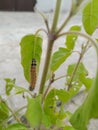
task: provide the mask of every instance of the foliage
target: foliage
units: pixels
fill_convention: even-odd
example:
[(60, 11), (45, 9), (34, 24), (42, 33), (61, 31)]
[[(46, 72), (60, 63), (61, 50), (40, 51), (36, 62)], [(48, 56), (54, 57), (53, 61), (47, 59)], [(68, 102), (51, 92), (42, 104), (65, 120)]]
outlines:
[(6, 105), (1, 99), (0, 97), (0, 124), (2, 124), (9, 116), (9, 111)]
[[(72, 73), (74, 72), (76, 65), (76, 63), (74, 64), (69, 65), (67, 70), (67, 74), (66, 81), (68, 86), (69, 84), (70, 90), (69, 91), (71, 96), (74, 96), (80, 89), (83, 85), (88, 73), (83, 63), (80, 63), (76, 72), (75, 71), (75, 75), (73, 79), (72, 78)], [(91, 77), (90, 80), (92, 80)], [(81, 79), (82, 77), (82, 81)]]
[[(59, 108), (59, 105), (62, 105), (68, 101), (70, 97), (69, 93), (64, 90), (60, 89), (62, 90), (52, 89), (48, 95), (47, 96), (44, 102), (44, 110), (47, 115), (50, 116), (51, 122), (54, 124), (56, 124), (56, 121), (59, 120), (57, 119), (62, 120), (62, 118), (63, 118), (67, 115), (64, 114), (65, 113), (63, 110), (62, 111), (62, 112), (61, 112), (56, 110), (58, 106)], [(63, 117), (62, 114), (62, 113), (63, 111), (64, 113), (63, 113)]]
[(83, 11), (83, 18), (82, 16), (83, 20), (83, 23), (85, 30), (88, 34), (92, 35), (96, 29), (96, 28), (98, 25), (98, 1), (96, 0), (92, 0), (92, 1), (88, 3), (85, 7)]
[(58, 51), (54, 53), (53, 57), (52, 58), (52, 62), (51, 67), (52, 71), (56, 71), (62, 63), (64, 63), (65, 60), (70, 56), (71, 52), (66, 48), (62, 48), (60, 47)]
[[(39, 36), (39, 31), (43, 31), (47, 34), (48, 38), (48, 48), (46, 54), (45, 64), (42, 75), (39, 87), (37, 94), (31, 92), (23, 87), (16, 85), (16, 79), (12, 79), (8, 78), (5, 79), (6, 84), (5, 88), (6, 98), (5, 100), (3, 96), (0, 97), (0, 130), (60, 130), (58, 129), (65, 130), (87, 130), (87, 126), (90, 119), (94, 118), (98, 118), (98, 107), (97, 103), (98, 91), (98, 65), (97, 70), (96, 77), (91, 78), (88, 70), (82, 60), (84, 55), (91, 46), (89, 43), (90, 41), (94, 46), (98, 56), (98, 46), (95, 41), (96, 39), (90, 37), (95, 31), (98, 24), (98, 0), (93, 0), (88, 3), (84, 8), (82, 14), (82, 21), (84, 30), (87, 34), (81, 32), (83, 26), (76, 25), (72, 25), (67, 32), (61, 32), (62, 30), (76, 13), (80, 7), (83, 0), (79, 0), (76, 5), (74, 0), (72, 2), (72, 7), (68, 16), (64, 21), (60, 27), (57, 27), (60, 10), (61, 0), (57, 0), (56, 7), (54, 14), (53, 23), (50, 28), (49, 22), (45, 16), (40, 12), (44, 20), (46, 26), (46, 30), (44, 29), (40, 29), (34, 34), (30, 34), (23, 37), (20, 43), (21, 64), (23, 68), (25, 80), (30, 84), (31, 80), (30, 76), (31, 72), (35, 72), (35, 69), (37, 69), (37, 74), (39, 74), (39, 69), (41, 61), (42, 49), (42, 36)], [(87, 97), (83, 104), (72, 114), (70, 111), (66, 111), (65, 106), (68, 102), (70, 102), (73, 97), (79, 93), (82, 85), (88, 93)], [(24, 106), (17, 111), (12, 110), (9, 103), (7, 101), (12, 94), (16, 95), (21, 93), (27, 102), (27, 106)], [(70, 59), (73, 52), (78, 54), (78, 58), (77, 62), (72, 63), (67, 66), (67, 70), (63, 68), (65, 75), (56, 78), (56, 71), (58, 71), (63, 63)], [(57, 51), (52, 52), (55, 42), (58, 38), (64, 36), (64, 45), (59, 47)], [(66, 79), (65, 80), (65, 89), (58, 89), (54, 82), (62, 78)], [(79, 35), (87, 39), (85, 40), (85, 44), (83, 43), (80, 50), (77, 51), (75, 47), (79, 39)], [(20, 111), (26, 108), (23, 114), (24, 119), (23, 121), (20, 116)], [(9, 120), (12, 117), (16, 120), (9, 125)], [(50, 70), (51, 74), (49, 78), (47, 78), (47, 75)], [(32, 63), (32, 59), (35, 59), (37, 64)], [(65, 121), (67, 120), (72, 124), (70, 125)], [(26, 97), (25, 95), (26, 92)]]
[(40, 97), (36, 97), (35, 99), (29, 99), (28, 97), (28, 104), (26, 114), (26, 116), (30, 124), (33, 128), (39, 127), (39, 126), (41, 123), (42, 115), (42, 111)]
[[(65, 48), (64, 47), (60, 47), (59, 50), (54, 53), (52, 57), (51, 69), (52, 71), (56, 71), (60, 66), (61, 64), (65, 62), (68, 57), (72, 54), (72, 50), (74, 49), (75, 44), (78, 37), (77, 35), (70, 35), (66, 37)], [(72, 31), (80, 31), (81, 29), (81, 27), (79, 26), (73, 26), (69, 29)]]
[(27, 130), (27, 129), (24, 125), (20, 124), (16, 123), (18, 124), (15, 124), (11, 125), (4, 130)]
[[(98, 72), (97, 70), (96, 77), (96, 78), (92, 86), (89, 91), (89, 93), (86, 100), (84, 102), (76, 111), (73, 115), (70, 121), (71, 121), (72, 125), (77, 129), (82, 130), (87, 130), (87, 125), (90, 119), (93, 118), (98, 118), (98, 107), (97, 103), (98, 89)], [(97, 5), (98, 7), (98, 1), (96, 0), (92, 0), (94, 1), (89, 2), (85, 8), (84, 7), (83, 14), (83, 24), (86, 32), (91, 35), (92, 34), (93, 34), (95, 30), (98, 25), (98, 13), (97, 15), (98, 10)], [(88, 82), (88, 80), (90, 79), (87, 79), (82, 82), (85, 82), (85, 85), (88, 86), (88, 83), (92, 82), (93, 81)], [(83, 79), (82, 77), (81, 79)]]
[[(65, 44), (69, 50), (73, 50), (77, 39), (79, 37), (76, 35), (69, 35), (66, 37), (66, 41)], [(70, 30), (71, 31), (81, 31), (81, 27), (77, 25), (75, 25), (71, 27)]]
[(87, 130), (87, 125), (90, 119), (93, 118), (98, 118), (98, 109), (97, 98), (96, 98), (98, 94), (98, 71), (96, 77), (96, 78), (94, 83), (90, 90), (87, 98), (84, 102), (77, 110), (73, 115), (71, 118), (71, 120), (70, 120), (72, 124), (76, 129), (83, 130)]
[(31, 35), (24, 36), (21, 41), (20, 43), (21, 49), (21, 63), (23, 67), (24, 71), (24, 75), (27, 81), (29, 82), (30, 80), (30, 66), (33, 58), (36, 59), (37, 65), (37, 70), (39, 67), (41, 57), (42, 49), (42, 38), (36, 35), (31, 34)]

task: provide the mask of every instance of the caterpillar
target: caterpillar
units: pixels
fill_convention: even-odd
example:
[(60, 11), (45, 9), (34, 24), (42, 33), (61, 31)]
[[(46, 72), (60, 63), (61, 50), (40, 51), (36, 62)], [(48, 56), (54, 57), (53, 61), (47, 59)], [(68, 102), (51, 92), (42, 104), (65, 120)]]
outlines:
[(32, 91), (34, 90), (36, 83), (37, 78), (36, 69), (36, 64), (37, 66), (36, 61), (37, 60), (33, 59), (32, 60), (30, 71), (30, 85), (29, 90)]

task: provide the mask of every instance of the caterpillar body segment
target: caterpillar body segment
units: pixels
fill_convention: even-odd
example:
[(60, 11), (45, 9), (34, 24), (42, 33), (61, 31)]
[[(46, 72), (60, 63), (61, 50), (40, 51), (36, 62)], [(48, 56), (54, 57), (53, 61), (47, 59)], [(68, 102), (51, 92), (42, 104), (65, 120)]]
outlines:
[(32, 91), (34, 90), (36, 83), (37, 78), (36, 69), (36, 64), (37, 66), (36, 61), (37, 60), (33, 59), (32, 60), (30, 71), (30, 85), (29, 90)]

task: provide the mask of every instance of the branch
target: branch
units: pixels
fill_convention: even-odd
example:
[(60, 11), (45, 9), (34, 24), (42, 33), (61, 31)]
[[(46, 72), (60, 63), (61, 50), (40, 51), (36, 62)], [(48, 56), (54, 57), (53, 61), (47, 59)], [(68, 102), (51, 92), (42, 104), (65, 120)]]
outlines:
[(87, 42), (88, 44), (85, 45), (85, 47), (83, 47), (78, 61), (75, 67), (71, 76), (71, 79), (68, 85), (68, 92), (72, 86), (72, 81), (73, 83), (74, 78), (79, 66), (84, 55), (86, 51), (87, 47), (88, 46), (89, 42)]
[(51, 30), (53, 33), (56, 31), (59, 17), (61, 5), (62, 0), (57, 0), (56, 5), (54, 16), (53, 22)]
[(76, 3), (74, 8), (74, 0), (72, 0), (70, 11), (67, 17), (61, 26), (56, 33), (57, 34), (58, 34), (62, 31), (69, 21), (76, 13), (76, 11), (77, 13), (79, 8), (80, 10), (81, 3), (85, 0), (80, 0), (78, 4), (77, 5), (76, 7)]
[(46, 96), (49, 91), (49, 90), (51, 87), (51, 85), (54, 81), (55, 74), (53, 74), (49, 82), (49, 85), (48, 85), (46, 90), (43, 95), (42, 102), (42, 104)]
[(47, 31), (45, 29), (41, 28), (37, 30), (35, 34), (35, 35), (39, 35), (37, 34), (42, 31), (43, 32), (48, 35)]
[(40, 85), (39, 93), (42, 94), (43, 94), (45, 83), (47, 75), (50, 62), (52, 52), (54, 41), (56, 40), (55, 33), (54, 35), (57, 26), (59, 15), (61, 3), (62, 0), (57, 0), (55, 11), (54, 16), (53, 22), (51, 30), (51, 32), (48, 32), (48, 45), (47, 49), (45, 62), (43, 71), (42, 76), (41, 82)]
[(6, 105), (6, 106), (8, 109), (12, 114), (14, 118), (15, 118), (18, 123), (22, 123), (19, 118), (18, 118), (14, 112), (6, 103), (6, 101), (5, 101), (0, 97), (1, 102), (5, 105)]
[(83, 32), (73, 31), (67, 31), (69, 32), (65, 32), (58, 35), (57, 38), (60, 38), (61, 36), (70, 35), (78, 35), (87, 39), (88, 39), (95, 48), (96, 50), (97, 55), (98, 53), (98, 47), (96, 41), (92, 39), (92, 37), (90, 35), (82, 33)]
[(36, 8), (36, 10), (35, 8), (36, 12), (38, 12), (42, 17), (46, 26), (48, 32), (50, 32), (49, 23), (47, 18), (45, 14), (44, 14)]
[[(78, 35), (83, 37), (89, 40), (87, 41), (89, 42), (90, 41), (95, 48), (97, 55), (98, 56), (98, 47), (96, 41), (93, 40), (92, 37), (86, 34), (80, 32), (74, 31), (69, 31), (64, 33), (63, 33), (59, 35), (58, 34), (58, 38), (62, 36), (69, 35)], [(72, 80), (73, 80), (74, 74), (75, 73), (80, 62), (84, 54), (86, 48), (85, 48), (82, 55), (81, 56), (79, 60), (73, 73), (71, 81), (69, 85), (68, 90), (70, 89)], [(98, 69), (98, 63), (97, 65), (97, 71)], [(98, 62), (98, 57), (97, 58), (97, 64)]]

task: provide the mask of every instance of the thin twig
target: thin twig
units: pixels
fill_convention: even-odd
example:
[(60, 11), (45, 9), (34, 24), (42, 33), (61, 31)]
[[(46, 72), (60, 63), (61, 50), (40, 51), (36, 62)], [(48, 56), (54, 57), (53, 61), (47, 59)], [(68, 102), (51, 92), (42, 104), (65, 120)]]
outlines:
[(64, 28), (68, 22), (72, 17), (71, 14), (69, 14), (64, 22), (61, 26), (57, 31), (56, 34), (59, 34)]
[(19, 118), (18, 118), (13, 110), (7, 105), (6, 101), (5, 101), (0, 97), (2, 103), (4, 103), (4, 106), (5, 104), (8, 109), (12, 114), (18, 123), (22, 123)]
[(84, 45), (86, 46), (82, 48), (81, 53), (79, 57), (78, 61), (75, 67), (71, 76), (71, 79), (68, 85), (68, 92), (72, 86), (72, 82), (74, 79), (76, 73), (80, 64), (83, 57), (86, 51), (87, 47), (89, 43), (89, 40), (86, 45)]
[(45, 14), (37, 9), (36, 10), (42, 17), (46, 26), (48, 33), (49, 31), (50, 33), (49, 22)]
[(56, 4), (56, 8), (55, 9), (53, 21), (51, 31), (53, 33), (55, 33), (57, 28), (58, 21), (60, 13), (61, 4), (62, 0), (57, 0)]
[(88, 39), (95, 48), (96, 50), (97, 55), (98, 53), (98, 47), (96, 41), (92, 39), (92, 37), (87, 34), (77, 31), (69, 31), (62, 33), (57, 36), (57, 38), (60, 38), (61, 36), (70, 35), (78, 35), (87, 39)]
[[(13, 113), (15, 113), (15, 114), (20, 112), (22, 110), (28, 107), (26, 106), (28, 105), (22, 107)], [(14, 115), (10, 115), (9, 118), (10, 118)]]
[(69, 84), (68, 85), (68, 92), (72, 86), (72, 82), (74, 78), (78, 68), (82, 59), (82, 55), (80, 55), (79, 59), (75, 67), (71, 76), (71, 79)]
[(70, 10), (70, 11), (67, 17), (61, 26), (57, 31), (56, 34), (59, 34), (64, 28), (68, 22), (72, 17), (72, 4)]
[(73, 0), (72, 1), (70, 11), (67, 17), (61, 26), (57, 31), (56, 34), (59, 34), (64, 28), (70, 20), (76, 13), (79, 8), (80, 10), (81, 3), (85, 0), (82, 0), (80, 1), (74, 11), (73, 8)]
[(66, 75), (63, 75), (54, 79), (54, 82), (61, 79), (66, 77)]
[(35, 35), (39, 35), (37, 34), (42, 31), (43, 32), (47, 35), (48, 35), (47, 31), (45, 29), (41, 28), (37, 30), (35, 34)]
[(48, 32), (50, 32), (49, 24), (47, 20), (45, 20), (45, 24)]
[(42, 104), (46, 96), (49, 91), (49, 90), (51, 87), (51, 85), (54, 81), (55, 74), (53, 74), (50, 80), (46, 90), (43, 95), (42, 102)]
[(78, 51), (72, 51), (72, 53), (78, 53), (80, 56), (80, 52)]

